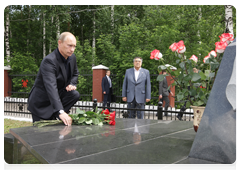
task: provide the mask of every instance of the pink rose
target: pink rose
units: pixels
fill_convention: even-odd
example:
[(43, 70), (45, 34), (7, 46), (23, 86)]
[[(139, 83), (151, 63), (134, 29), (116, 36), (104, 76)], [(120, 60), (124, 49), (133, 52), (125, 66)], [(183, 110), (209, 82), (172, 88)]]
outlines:
[(210, 58), (210, 56), (206, 56), (205, 58), (204, 56), (203, 62), (205, 63), (208, 58)]
[(221, 42), (216, 42), (215, 45), (216, 46), (215, 51), (218, 53), (223, 53), (228, 45), (227, 42), (223, 41), (219, 41)]
[(172, 52), (176, 51), (177, 49), (177, 43), (174, 42), (174, 43), (168, 48), (172, 50)]
[(160, 60), (158, 59), (162, 58), (162, 53), (160, 53), (160, 51), (156, 49), (154, 50), (149, 54), (151, 54), (150, 59)]
[(217, 55), (216, 51), (212, 50), (213, 51), (209, 52), (208, 56), (210, 56), (213, 55), (211, 56), (217, 57)]
[(183, 41), (182, 40), (177, 43), (178, 48), (177, 52), (180, 53), (184, 53), (186, 50), (186, 48)]
[(220, 36), (218, 37), (220, 37), (220, 41), (227, 42), (227, 44), (229, 44), (231, 40), (232, 42), (234, 39), (233, 40), (233, 35), (229, 33), (224, 33)]
[(168, 48), (171, 49), (173, 52), (176, 51), (179, 53), (184, 53), (186, 50), (186, 48), (183, 41), (182, 40), (177, 43), (174, 43)]
[(192, 55), (190, 59), (197, 63), (198, 59), (199, 58), (194, 55)]

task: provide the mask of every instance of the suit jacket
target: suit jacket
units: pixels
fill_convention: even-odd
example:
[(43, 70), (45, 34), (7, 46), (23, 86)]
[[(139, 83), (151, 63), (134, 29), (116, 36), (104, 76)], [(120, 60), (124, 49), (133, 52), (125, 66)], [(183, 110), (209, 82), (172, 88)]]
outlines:
[(162, 96), (169, 96), (170, 90), (168, 90), (168, 84), (166, 78), (164, 78), (164, 80), (160, 82), (159, 83), (159, 95), (162, 94)]
[(104, 92), (105, 90), (106, 94), (109, 94), (110, 90), (109, 91), (110, 86), (108, 80), (108, 79), (105, 75), (102, 79), (102, 85), (101, 83), (102, 88), (102, 92)]
[(76, 57), (74, 54), (70, 57), (70, 77), (68, 81), (67, 75), (64, 64), (58, 49), (56, 49), (50, 54), (45, 57), (42, 61), (34, 84), (30, 92), (28, 100), (28, 110), (33, 114), (41, 118), (47, 119), (51, 117), (53, 113), (60, 110), (64, 110), (63, 106), (61, 102), (60, 95), (63, 90), (65, 90), (67, 85), (71, 84), (77, 86), (78, 76), (79, 73), (77, 68)]
[(145, 103), (146, 101), (146, 99), (151, 99), (151, 88), (150, 75), (148, 70), (143, 68), (141, 68), (137, 81), (135, 79), (134, 67), (126, 70), (125, 76), (122, 89), (122, 97), (127, 97), (127, 102), (132, 102), (135, 96), (135, 98), (137, 103)]

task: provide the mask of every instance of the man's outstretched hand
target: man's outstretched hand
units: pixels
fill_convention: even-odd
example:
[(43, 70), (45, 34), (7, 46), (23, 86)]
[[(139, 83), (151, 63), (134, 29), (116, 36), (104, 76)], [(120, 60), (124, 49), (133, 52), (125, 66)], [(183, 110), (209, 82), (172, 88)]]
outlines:
[(59, 113), (59, 118), (63, 121), (65, 125), (70, 126), (71, 126), (72, 122), (72, 118), (66, 113), (65, 112), (60, 114)]

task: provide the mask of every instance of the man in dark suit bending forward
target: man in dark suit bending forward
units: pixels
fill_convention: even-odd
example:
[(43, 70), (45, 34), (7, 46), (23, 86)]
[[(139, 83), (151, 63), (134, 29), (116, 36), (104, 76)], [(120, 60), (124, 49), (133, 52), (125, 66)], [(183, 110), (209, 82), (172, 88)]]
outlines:
[(76, 45), (76, 39), (74, 35), (69, 32), (65, 32), (60, 35), (58, 42), (58, 48), (54, 50), (51, 54), (47, 55), (42, 61), (38, 72), (37, 77), (29, 95), (28, 104), (28, 109), (32, 114), (33, 122), (38, 121), (41, 119), (48, 120), (56, 119), (57, 118), (62, 120), (65, 125), (71, 125), (72, 121), (71, 117), (67, 114), (69, 110), (78, 100), (80, 96), (76, 88), (79, 73), (77, 67), (76, 61), (76, 57), (73, 53), (75, 49)]

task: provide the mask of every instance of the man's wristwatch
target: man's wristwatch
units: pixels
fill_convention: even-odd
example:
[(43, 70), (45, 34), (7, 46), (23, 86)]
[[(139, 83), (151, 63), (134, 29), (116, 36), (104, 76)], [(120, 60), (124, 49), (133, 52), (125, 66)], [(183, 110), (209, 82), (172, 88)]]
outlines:
[(60, 110), (59, 112), (60, 114), (64, 113), (64, 110)]

